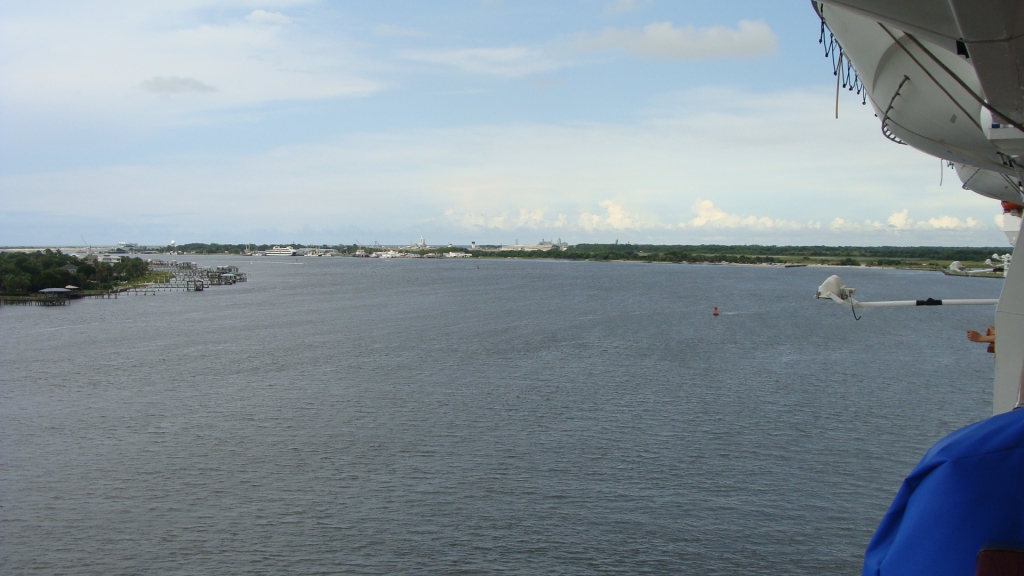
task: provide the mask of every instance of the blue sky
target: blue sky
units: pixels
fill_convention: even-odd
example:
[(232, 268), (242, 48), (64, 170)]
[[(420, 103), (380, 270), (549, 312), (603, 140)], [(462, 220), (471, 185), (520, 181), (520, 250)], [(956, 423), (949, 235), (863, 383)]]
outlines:
[(960, 189), (952, 170), (942, 175), (939, 161), (883, 139), (871, 110), (855, 94), (843, 93), (834, 119), (834, 76), (818, 42), (819, 23), (808, 2), (513, 1), (413, 2), (270, 2), (182, 0), (163, 7), (134, 2), (2, 3), (0, 29), (0, 245), (103, 243), (225, 242), (398, 243), (425, 237), (431, 243), (497, 243), (559, 237), (572, 243), (591, 241), (682, 243), (1003, 245), (996, 203)]

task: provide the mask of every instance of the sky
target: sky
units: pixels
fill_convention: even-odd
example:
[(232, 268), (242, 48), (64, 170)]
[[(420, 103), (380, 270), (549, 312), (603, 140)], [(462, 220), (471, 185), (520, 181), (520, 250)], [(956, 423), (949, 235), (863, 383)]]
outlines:
[(819, 20), (806, 0), (707, 2), (640, 0), (510, 0), (330, 2), (307, 1), (181, 0), (171, 3), (0, 1), (0, 246), (105, 244), (122, 241), (161, 245), (171, 242), (394, 244), (426, 239), (430, 244), (531, 243), (544, 239), (583, 242), (875, 245), (1007, 245), (998, 225), (999, 203), (961, 189), (956, 174), (934, 158), (884, 139), (872, 111), (855, 93), (841, 93), (837, 120), (832, 68), (819, 43)]

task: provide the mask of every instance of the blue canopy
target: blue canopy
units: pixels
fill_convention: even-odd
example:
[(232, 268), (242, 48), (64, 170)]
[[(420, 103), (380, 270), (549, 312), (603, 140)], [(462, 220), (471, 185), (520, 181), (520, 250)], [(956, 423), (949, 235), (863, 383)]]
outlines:
[(974, 574), (977, 553), (986, 546), (1009, 547), (1024, 547), (1024, 409), (995, 416), (953, 432), (934, 445), (905, 480), (867, 548), (862, 572), (864, 576)]

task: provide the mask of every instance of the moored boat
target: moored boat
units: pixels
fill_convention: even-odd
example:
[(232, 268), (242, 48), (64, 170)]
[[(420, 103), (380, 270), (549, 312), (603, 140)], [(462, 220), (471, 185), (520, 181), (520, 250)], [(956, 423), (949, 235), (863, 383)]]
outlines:
[(290, 246), (283, 247), (275, 246), (274, 247), (265, 251), (265, 256), (292, 256), (296, 255), (297, 250)]

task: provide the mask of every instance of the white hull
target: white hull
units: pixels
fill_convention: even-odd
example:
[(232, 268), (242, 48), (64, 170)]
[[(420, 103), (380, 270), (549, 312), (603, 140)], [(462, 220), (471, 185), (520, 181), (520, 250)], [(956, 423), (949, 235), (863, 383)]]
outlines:
[(275, 246), (271, 249), (269, 249), (265, 252), (266, 256), (293, 256), (296, 254), (296, 250), (291, 247), (281, 247)]

